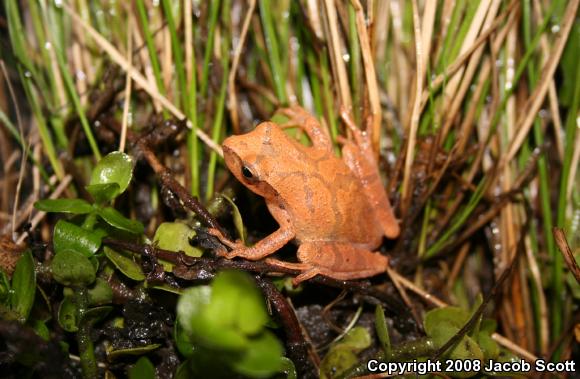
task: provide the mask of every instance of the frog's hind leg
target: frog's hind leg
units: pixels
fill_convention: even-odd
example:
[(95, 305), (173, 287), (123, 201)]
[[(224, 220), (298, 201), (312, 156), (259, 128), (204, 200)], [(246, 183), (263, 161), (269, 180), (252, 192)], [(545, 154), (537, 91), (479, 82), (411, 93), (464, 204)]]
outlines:
[(301, 244), (298, 250), (298, 258), (301, 262), (311, 267), (295, 278), (293, 282), (300, 282), (319, 274), (338, 280), (347, 280), (367, 278), (386, 272), (388, 265), (389, 259), (385, 256), (377, 252), (371, 252), (365, 249), (354, 246), (348, 243), (334, 242), (315, 242)]
[(361, 182), (366, 196), (370, 202), (374, 209), (385, 236), (389, 238), (397, 238), (400, 232), (400, 228), (397, 220), (394, 214), (388, 197), (381, 181), (377, 163), (373, 155), (369, 136), (356, 127), (348, 115), (343, 114), (343, 117), (354, 137), (354, 142), (342, 138), (338, 141), (343, 144), (342, 153), (344, 162)]
[(297, 127), (304, 131), (311, 141), (313, 146), (330, 151), (332, 151), (332, 142), (327, 129), (321, 125), (319, 121), (312, 115), (300, 106), (294, 106), (292, 107), (279, 109), (276, 113), (278, 113), (288, 117), (289, 121), (279, 126), (285, 128)]

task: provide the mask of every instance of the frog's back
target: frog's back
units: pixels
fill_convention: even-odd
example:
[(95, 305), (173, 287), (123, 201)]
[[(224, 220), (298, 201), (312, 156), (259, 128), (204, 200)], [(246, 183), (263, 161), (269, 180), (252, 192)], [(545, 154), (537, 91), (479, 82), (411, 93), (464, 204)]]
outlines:
[(382, 240), (382, 232), (374, 217), (374, 212), (364, 193), (361, 183), (353, 175), (343, 161), (332, 155), (319, 159), (311, 165), (305, 165), (309, 170), (280, 172), (278, 189), (288, 190), (280, 194), (290, 214), (296, 234), (296, 239), (300, 242), (331, 241), (347, 242), (363, 247), (376, 248)]

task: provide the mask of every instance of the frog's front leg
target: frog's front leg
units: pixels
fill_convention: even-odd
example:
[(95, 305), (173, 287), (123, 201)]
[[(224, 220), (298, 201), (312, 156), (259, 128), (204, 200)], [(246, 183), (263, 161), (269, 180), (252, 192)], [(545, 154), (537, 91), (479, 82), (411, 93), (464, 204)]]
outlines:
[(297, 127), (303, 130), (307, 135), (311, 141), (313, 146), (317, 148), (332, 151), (332, 142), (328, 133), (327, 129), (322, 126), (316, 118), (300, 106), (294, 106), (292, 107), (279, 109), (276, 113), (279, 113), (288, 117), (289, 121), (279, 126), (283, 128)]
[(277, 251), (295, 237), (295, 233), (290, 226), (281, 226), (278, 230), (259, 241), (253, 246), (249, 247), (245, 246), (241, 241), (237, 241), (233, 242), (224, 237), (220, 232), (215, 229), (210, 229), (209, 233), (215, 236), (223, 243), (232, 249), (233, 251), (221, 253), (225, 258), (230, 259), (237, 257), (241, 257), (250, 260), (259, 260)]

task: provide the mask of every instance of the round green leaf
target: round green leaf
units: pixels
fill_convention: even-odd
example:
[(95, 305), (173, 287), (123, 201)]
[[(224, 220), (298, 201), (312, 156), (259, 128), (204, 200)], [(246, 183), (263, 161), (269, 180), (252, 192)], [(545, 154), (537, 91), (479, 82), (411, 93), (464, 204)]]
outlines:
[(93, 208), (91, 204), (84, 200), (80, 199), (46, 199), (35, 202), (34, 207), (39, 210), (47, 212), (56, 212), (76, 214), (86, 214), (92, 212)]
[(363, 350), (367, 348), (371, 345), (371, 338), (369, 333), (367, 329), (359, 326), (360, 327), (353, 327), (343, 338), (339, 343), (341, 345), (349, 348), (356, 352)]
[(98, 213), (101, 218), (110, 225), (116, 228), (135, 234), (141, 234), (144, 232), (144, 228), (142, 224), (138, 221), (129, 219), (125, 217), (119, 212), (115, 209), (110, 207), (106, 207), (98, 210)]
[(106, 256), (123, 274), (129, 278), (134, 280), (139, 281), (145, 280), (145, 276), (140, 266), (135, 262), (131, 259), (116, 251), (106, 246), (105, 246), (103, 250)]
[(225, 327), (228, 326), (236, 328), (246, 335), (252, 335), (260, 331), (268, 320), (268, 316), (262, 294), (251, 277), (246, 273), (239, 271), (230, 270), (219, 272), (212, 284), (212, 296), (211, 301), (208, 307), (208, 317)]
[(97, 278), (93, 286), (88, 291), (89, 304), (92, 306), (107, 304), (111, 303), (113, 295), (112, 289), (106, 280), (99, 278)]
[(441, 325), (445, 324), (456, 327), (458, 330), (469, 320), (470, 316), (469, 312), (458, 307), (449, 306), (449, 307), (438, 308), (429, 311), (425, 316), (424, 323), (424, 327), (427, 335), (430, 336), (441, 327)]
[(105, 203), (113, 199), (121, 193), (120, 189), (119, 184), (115, 183), (104, 183), (100, 184), (93, 184), (84, 187), (92, 196), (96, 203), (100, 204)]
[(155, 368), (151, 362), (147, 357), (143, 356), (143, 357), (139, 358), (135, 364), (128, 370), (128, 375), (129, 379), (156, 379), (155, 372)]
[(60, 304), (58, 311), (58, 320), (59, 324), (65, 331), (70, 332), (74, 332), (78, 331), (78, 322), (77, 317), (78, 311), (75, 303), (71, 299), (70, 297), (65, 297)]
[(133, 162), (131, 157), (123, 152), (115, 151), (102, 158), (97, 164), (93, 171), (91, 176), (90, 185), (99, 184), (117, 183), (119, 186), (119, 193), (123, 193), (126, 189), (132, 177)]
[(194, 318), (199, 318), (204, 308), (209, 304), (212, 291), (211, 286), (196, 286), (185, 290), (179, 298), (177, 306), (177, 318), (183, 330), (188, 334), (192, 334), (192, 328)]
[(347, 347), (341, 346), (336, 346), (338, 347), (331, 348), (321, 362), (319, 375), (323, 379), (334, 378), (345, 372), (358, 363), (358, 359), (355, 353)]
[(161, 224), (160, 224), (155, 233), (154, 242), (160, 248), (166, 250), (178, 252), (183, 251), (186, 255), (194, 257), (199, 257), (203, 254), (201, 250), (193, 247), (188, 241), (196, 235), (194, 230), (184, 223), (180, 222), (166, 222)]
[(86, 256), (74, 250), (67, 249), (61, 251), (55, 255), (51, 263), (51, 269), (54, 279), (65, 286), (86, 286), (94, 282), (96, 275), (96, 269)]
[(271, 376), (275, 373), (280, 372), (282, 368), (282, 347), (279, 341), (268, 331), (264, 331), (260, 336), (251, 340), (246, 349), (244, 354), (238, 360), (234, 362), (233, 367), (238, 373), (254, 378), (266, 378)]
[(93, 231), (85, 229), (69, 222), (60, 219), (55, 226), (53, 234), (53, 245), (56, 254), (64, 250), (73, 250), (81, 253), (89, 257), (95, 254), (101, 246), (101, 238), (99, 234)]

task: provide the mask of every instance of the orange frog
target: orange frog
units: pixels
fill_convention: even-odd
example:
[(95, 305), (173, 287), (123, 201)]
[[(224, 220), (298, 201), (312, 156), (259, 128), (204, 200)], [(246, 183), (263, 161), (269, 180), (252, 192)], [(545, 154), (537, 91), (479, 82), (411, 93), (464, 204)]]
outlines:
[[(231, 242), (214, 230), (210, 231), (233, 250), (222, 254), (227, 258), (241, 257), (251, 260), (258, 260), (274, 253), (293, 239), (299, 246), (297, 254), (300, 263), (292, 263), (270, 258), (266, 261), (273, 265), (302, 271), (293, 281), (294, 285), (320, 274), (339, 280), (346, 280), (370, 277), (385, 272), (388, 265), (388, 257), (372, 250), (380, 246), (383, 236), (396, 239), (400, 230), (380, 178), (368, 135), (357, 128), (344, 112), (343, 117), (352, 133), (354, 142), (341, 137), (339, 141), (343, 146), (341, 159), (334, 154), (331, 140), (327, 132), (311, 114), (298, 106), (279, 111), (291, 119), (285, 124), (280, 126), (272, 122), (263, 122), (247, 134), (228, 137), (223, 143), (225, 163), (238, 180), (255, 193), (263, 197), (271, 214), (280, 225), (279, 229), (249, 248), (239, 241)], [(305, 146), (283, 132), (285, 127), (298, 127), (306, 133), (311, 142), (311, 146)]]

